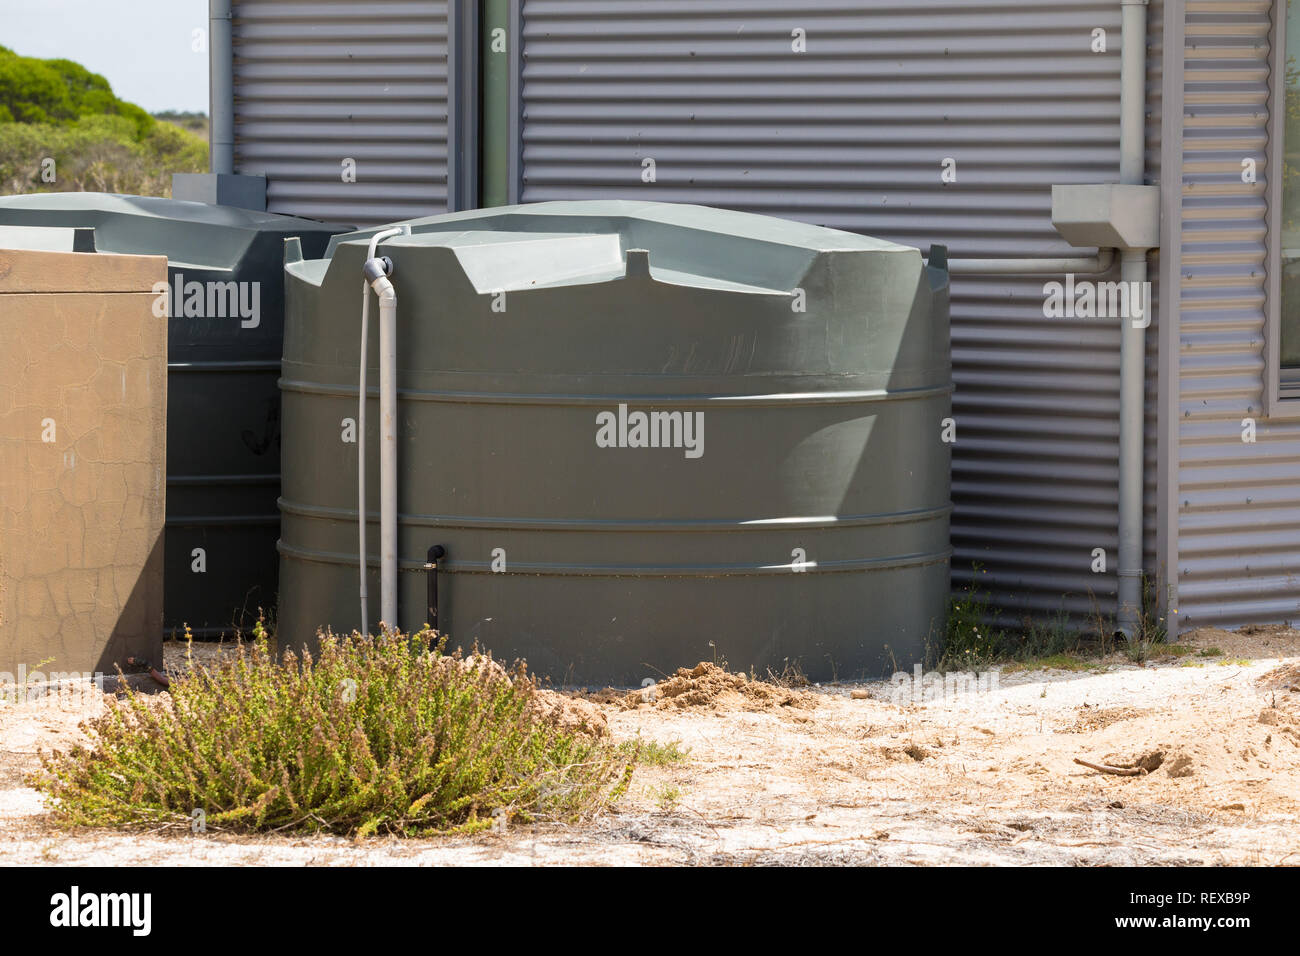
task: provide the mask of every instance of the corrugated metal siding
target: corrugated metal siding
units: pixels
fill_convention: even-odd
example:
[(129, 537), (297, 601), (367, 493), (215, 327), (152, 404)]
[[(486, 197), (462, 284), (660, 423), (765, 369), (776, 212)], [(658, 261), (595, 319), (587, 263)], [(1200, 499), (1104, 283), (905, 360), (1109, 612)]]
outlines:
[[(268, 176), (268, 211), (348, 223), (370, 224), (444, 212), (447, 208), (447, 118), (448, 86), (447, 1), (407, 0), (360, 3), (341, 0), (239, 0), (234, 4), (235, 156), (236, 172)], [(344, 183), (341, 174), (345, 157), (356, 161), (356, 182)]]
[[(1180, 622), (1183, 628), (1211, 624), (1229, 626), (1300, 618), (1300, 422), (1264, 419), (1265, 277), (1269, 262), (1266, 240), (1267, 130), (1271, 13), (1269, 0), (1188, 0), (1186, 21), (1180, 351), (1179, 574)], [(1243, 184), (1241, 160), (1253, 156), (1260, 172), (1258, 184)], [(1258, 419), (1258, 443), (1242, 442), (1242, 419)]]
[[(1049, 224), (1052, 183), (1113, 181), (1118, 173), (1119, 8), (1113, 0), (1056, 0), (1049, 4), (960, 0), (774, 2), (770, 0), (524, 0), (522, 199), (631, 198), (704, 203), (799, 219), (914, 244), (948, 243), (954, 257), (1070, 253)], [(952, 297), (957, 444), (954, 449), (954, 577), (968, 581), (973, 561), (983, 564), (997, 603), (1014, 615), (1060, 608), (1087, 614), (1095, 599), (1108, 611), (1115, 591), (1118, 379), (1118, 323), (1043, 318), (1043, 279), (958, 279)], [(942, 185), (939, 166), (946, 156), (957, 159), (958, 183)], [(1108, 551), (1108, 574), (1091, 574), (1092, 549)], [(1089, 52), (1094, 27), (1108, 32), (1108, 53)], [(791, 30), (806, 30), (807, 53), (791, 52)], [(645, 157), (656, 160), (657, 183), (640, 182)], [(1150, 420), (1150, 500), (1154, 509), (1154, 419)], [(1158, 4), (1151, 14), (1153, 44), (1158, 45), (1161, 20)]]

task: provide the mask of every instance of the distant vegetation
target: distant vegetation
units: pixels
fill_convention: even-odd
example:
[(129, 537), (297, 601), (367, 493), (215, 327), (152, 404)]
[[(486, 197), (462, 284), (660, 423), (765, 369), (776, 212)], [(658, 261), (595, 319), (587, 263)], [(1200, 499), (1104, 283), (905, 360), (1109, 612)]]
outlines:
[(139, 107), (116, 97), (106, 79), (69, 60), (26, 58), (0, 46), (0, 194), (59, 191), (97, 191), (169, 196), (172, 172), (199, 172), (207, 170), (207, 119), (203, 114), (169, 113), (152, 116)]
[(171, 123), (198, 135), (206, 142), (208, 138), (209, 126), (209, 119), (206, 113), (194, 112), (165, 111), (153, 114), (155, 119)]

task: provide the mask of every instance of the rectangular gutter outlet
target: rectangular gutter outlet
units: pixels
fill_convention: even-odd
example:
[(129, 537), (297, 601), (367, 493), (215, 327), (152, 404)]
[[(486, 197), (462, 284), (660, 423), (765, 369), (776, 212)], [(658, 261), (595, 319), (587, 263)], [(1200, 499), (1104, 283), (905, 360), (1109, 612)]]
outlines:
[(1127, 185), (1114, 183), (1058, 185), (1052, 186), (1052, 222), (1057, 231), (1073, 246), (1139, 250), (1159, 247), (1159, 187), (1154, 185)]

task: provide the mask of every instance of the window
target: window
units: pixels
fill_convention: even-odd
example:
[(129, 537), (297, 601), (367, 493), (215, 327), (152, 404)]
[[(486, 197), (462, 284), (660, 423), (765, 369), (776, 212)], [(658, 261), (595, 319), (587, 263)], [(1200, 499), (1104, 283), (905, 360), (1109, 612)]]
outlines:
[(1300, 402), (1281, 402), (1285, 399), (1300, 399), (1300, 1), (1280, 0), (1275, 7), (1274, 51), (1270, 162), (1272, 170), (1280, 170), (1280, 175), (1270, 175), (1270, 246), (1280, 252), (1271, 270), (1278, 276), (1271, 284), (1268, 348), (1269, 366), (1268, 370), (1270, 411), (1291, 414), (1300, 413)]
[(1300, 373), (1300, 72), (1297, 68), (1296, 52), (1300, 50), (1300, 14), (1293, 0), (1287, 0), (1285, 26), (1286, 34), (1282, 100), (1283, 176), (1281, 221), (1282, 277), (1282, 302), (1279, 353), (1283, 369), (1292, 373)]

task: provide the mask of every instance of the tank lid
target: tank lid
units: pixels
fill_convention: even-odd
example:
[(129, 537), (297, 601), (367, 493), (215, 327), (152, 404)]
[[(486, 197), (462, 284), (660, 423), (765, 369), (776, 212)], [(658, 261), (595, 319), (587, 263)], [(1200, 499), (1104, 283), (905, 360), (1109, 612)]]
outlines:
[(893, 242), (791, 220), (699, 205), (625, 200), (592, 200), (588, 201), (558, 201), (481, 209), (412, 219), (403, 223), (375, 226), (337, 236), (330, 244), (329, 255), (337, 243), (367, 237), (398, 224), (409, 226), (412, 234), (465, 230), (565, 233), (611, 231), (624, 235), (653, 226), (794, 246), (816, 251), (902, 251), (911, 249)]
[[(23, 227), (94, 228), (96, 249), (107, 252), (168, 255), (172, 267), (190, 265), (200, 268), (219, 269), (233, 267), (258, 235), (267, 232), (280, 235), (337, 234), (348, 227), (252, 210), (165, 198), (85, 192), (45, 193), (0, 197), (0, 226)], [(29, 241), (42, 242), (36, 234), (28, 233)]]
[[(468, 279), (480, 292), (605, 282), (624, 277), (730, 291), (786, 294), (797, 287), (815, 258), (830, 253), (907, 254), (920, 259), (918, 250), (886, 241), (793, 221), (696, 205), (623, 201), (573, 201), (493, 208), (408, 220), (409, 234), (386, 239), (385, 248), (450, 247)], [(384, 226), (333, 236), (324, 256), (330, 260), (340, 248), (366, 244)], [(301, 275), (323, 276), (323, 270), (301, 268)]]
[[(785, 290), (770, 286), (761, 286), (656, 263), (647, 249), (626, 248), (619, 233), (539, 233), (474, 230), (449, 233), (430, 232), (394, 237), (383, 245), (403, 249), (440, 247), (452, 250), (465, 277), (478, 293), (492, 293), (606, 282), (624, 278), (645, 278), (671, 284), (740, 292), (780, 294)], [(364, 238), (346, 241), (345, 245), (368, 246)]]
[(200, 202), (165, 198), (91, 192), (50, 192), (0, 197), (0, 210), (106, 214), (175, 220), (230, 228), (277, 229), (284, 231), (298, 228), (326, 230), (336, 232), (347, 227), (301, 218), (228, 206), (219, 206)]

